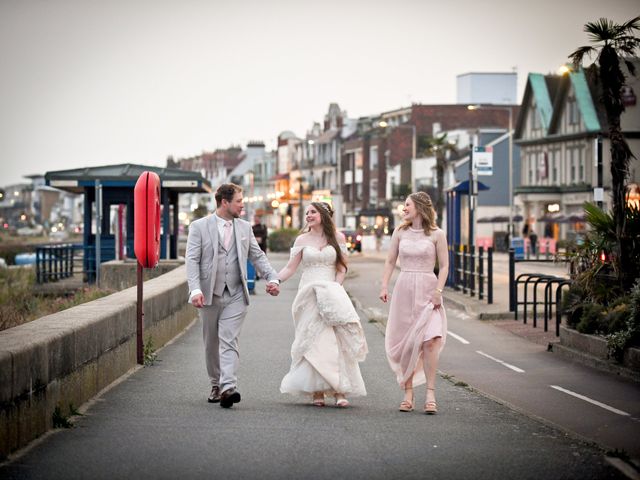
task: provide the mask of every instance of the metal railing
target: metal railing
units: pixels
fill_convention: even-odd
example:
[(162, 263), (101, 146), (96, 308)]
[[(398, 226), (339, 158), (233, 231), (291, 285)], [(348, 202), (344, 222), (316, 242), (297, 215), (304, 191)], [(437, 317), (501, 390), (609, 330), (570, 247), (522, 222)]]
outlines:
[[(78, 275), (82, 275), (82, 279), (84, 283), (96, 283), (96, 263), (95, 252), (96, 248), (92, 245), (86, 246), (82, 244), (47, 244), (45, 245), (39, 245), (36, 249), (36, 259), (35, 263), (36, 277), (36, 283), (41, 284), (55, 282)], [(103, 261), (110, 259), (109, 255), (113, 256), (113, 249), (108, 246), (101, 248)]]
[(484, 300), (486, 295), (488, 305), (493, 303), (493, 248), (491, 247), (485, 250), (483, 247), (476, 248), (471, 246), (455, 244), (449, 246), (449, 275), (447, 281), (447, 285), (463, 293), (472, 296), (476, 296), (480, 300)]
[[(35, 263), (36, 273), (36, 282), (40, 284), (58, 281), (63, 279), (72, 277), (77, 271), (82, 271), (82, 267), (78, 268), (76, 253), (78, 250), (82, 251), (82, 245), (76, 244), (50, 244), (46, 245), (41, 245), (36, 248), (36, 259)], [(81, 256), (79, 265), (83, 265)]]
[[(558, 337), (562, 316), (562, 288), (571, 284), (572, 280), (562, 277), (538, 273), (525, 273), (515, 276), (515, 264), (519, 262), (554, 262), (554, 259), (516, 259), (514, 250), (512, 247), (509, 251), (509, 310), (514, 313), (514, 318), (517, 322), (519, 315), (519, 306), (522, 306), (522, 322), (527, 325), (529, 309), (532, 306), (532, 326), (537, 329), (538, 317), (538, 306), (543, 306), (544, 332), (548, 331), (548, 324), (555, 312), (555, 333)], [(538, 299), (539, 287), (544, 286), (542, 299)], [(522, 287), (522, 300), (519, 300), (519, 287)], [(528, 294), (532, 286), (531, 298)], [(555, 285), (555, 296), (553, 289)]]

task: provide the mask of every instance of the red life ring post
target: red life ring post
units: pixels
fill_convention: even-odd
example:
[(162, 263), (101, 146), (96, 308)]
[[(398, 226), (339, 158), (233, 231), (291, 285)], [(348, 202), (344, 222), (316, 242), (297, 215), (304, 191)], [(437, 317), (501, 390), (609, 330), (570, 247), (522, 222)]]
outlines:
[(143, 268), (155, 268), (159, 262), (160, 248), (160, 179), (157, 173), (146, 171), (141, 174), (136, 183), (134, 191), (134, 250), (137, 262), (137, 364), (144, 364), (143, 325), (144, 312), (143, 307)]

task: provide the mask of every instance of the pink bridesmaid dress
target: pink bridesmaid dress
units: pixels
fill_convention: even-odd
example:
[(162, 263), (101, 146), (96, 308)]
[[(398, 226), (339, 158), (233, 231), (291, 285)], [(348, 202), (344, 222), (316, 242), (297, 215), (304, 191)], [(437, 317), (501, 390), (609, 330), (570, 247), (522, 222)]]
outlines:
[(401, 270), (395, 284), (391, 298), (389, 315), (386, 330), (385, 345), (388, 360), (401, 388), (405, 389), (405, 383), (413, 374), (413, 387), (426, 382), (422, 360), (422, 342), (442, 336), (441, 350), (446, 340), (447, 324), (446, 313), (443, 305), (436, 309), (430, 301), (437, 285), (437, 278), (433, 270), (436, 262), (436, 247), (430, 236), (426, 236), (423, 230), (409, 229), (398, 231), (399, 247), (399, 258)]

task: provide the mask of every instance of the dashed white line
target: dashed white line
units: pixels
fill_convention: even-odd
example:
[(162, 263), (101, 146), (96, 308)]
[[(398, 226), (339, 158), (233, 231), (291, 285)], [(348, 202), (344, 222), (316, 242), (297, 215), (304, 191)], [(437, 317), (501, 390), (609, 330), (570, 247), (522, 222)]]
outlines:
[(556, 385), (550, 385), (550, 387), (557, 390), (580, 399), (592, 404), (598, 406), (611, 412), (623, 416), (630, 416), (630, 414), (621, 410), (615, 408), (598, 401), (594, 400), (590, 398), (572, 391), (566, 389)]
[(447, 333), (447, 334), (457, 340), (463, 344), (470, 344), (470, 342), (462, 337), (448, 330)]
[(525, 371), (513, 365), (507, 363), (503, 361), (485, 353), (481, 351), (477, 351), (475, 352), (498, 363), (510, 369), (519, 373), (525, 373)]

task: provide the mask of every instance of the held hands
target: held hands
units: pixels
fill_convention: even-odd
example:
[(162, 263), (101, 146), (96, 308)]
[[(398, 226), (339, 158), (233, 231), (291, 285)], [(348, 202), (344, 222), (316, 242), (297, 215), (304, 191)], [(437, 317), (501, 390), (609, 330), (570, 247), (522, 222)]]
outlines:
[(192, 301), (192, 305), (197, 308), (202, 308), (204, 305), (204, 295), (202, 294), (198, 294), (193, 297)]
[(275, 296), (279, 295), (279, 286), (276, 282), (271, 282), (266, 284), (266, 292), (271, 295)]
[(387, 303), (389, 295), (388, 294), (388, 290), (386, 287), (382, 287), (380, 293), (379, 297), (382, 302)]

